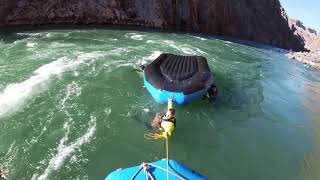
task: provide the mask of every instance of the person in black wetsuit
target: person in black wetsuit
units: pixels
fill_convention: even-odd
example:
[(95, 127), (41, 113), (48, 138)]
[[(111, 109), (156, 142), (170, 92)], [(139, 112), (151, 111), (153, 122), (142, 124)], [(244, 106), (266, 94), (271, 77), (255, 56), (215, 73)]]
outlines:
[(145, 67), (145, 65), (140, 65), (139, 67), (141, 71), (144, 71)]
[(212, 84), (207, 92), (203, 97), (203, 99), (207, 99), (211, 101), (216, 101), (218, 99), (219, 95), (219, 93), (215, 84)]

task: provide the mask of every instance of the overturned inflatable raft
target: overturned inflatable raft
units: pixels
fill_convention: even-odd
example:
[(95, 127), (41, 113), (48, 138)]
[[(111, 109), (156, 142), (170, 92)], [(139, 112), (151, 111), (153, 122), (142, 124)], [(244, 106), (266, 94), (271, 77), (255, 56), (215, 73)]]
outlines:
[[(105, 179), (106, 180), (128, 179), (137, 180), (155, 179), (157, 180), (166, 179), (167, 177), (166, 164), (166, 160), (162, 160), (151, 163), (143, 163), (142, 165), (123, 169), (119, 169), (109, 174)], [(174, 160), (169, 160), (169, 179), (172, 180), (207, 180), (207, 178), (203, 176), (188, 168)]]
[(161, 54), (158, 58), (144, 68), (144, 82), (145, 86), (150, 93), (157, 102), (163, 104), (167, 102), (169, 98), (173, 99), (175, 104), (179, 105), (183, 105), (191, 102), (202, 97), (206, 93), (210, 86), (212, 81), (212, 76), (206, 58), (199, 56), (185, 56), (169, 54)]

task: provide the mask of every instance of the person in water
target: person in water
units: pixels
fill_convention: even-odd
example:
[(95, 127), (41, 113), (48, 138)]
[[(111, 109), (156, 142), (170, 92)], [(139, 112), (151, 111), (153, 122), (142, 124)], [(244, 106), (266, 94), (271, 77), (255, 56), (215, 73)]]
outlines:
[(203, 99), (207, 99), (212, 101), (216, 101), (218, 99), (219, 95), (217, 88), (215, 84), (212, 84), (207, 92), (203, 97)]
[(139, 67), (141, 71), (144, 71), (145, 67), (145, 65), (140, 65)]
[(157, 113), (151, 125), (153, 129), (162, 129), (167, 132), (170, 136), (173, 130), (176, 125), (175, 112), (175, 110), (171, 108), (170, 110), (169, 108), (165, 115), (161, 116), (160, 113)]

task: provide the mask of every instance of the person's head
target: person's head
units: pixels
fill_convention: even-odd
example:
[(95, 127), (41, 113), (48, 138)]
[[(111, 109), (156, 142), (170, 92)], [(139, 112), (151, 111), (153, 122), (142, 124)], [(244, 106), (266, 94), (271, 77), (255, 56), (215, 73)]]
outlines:
[(216, 93), (217, 89), (216, 85), (212, 85), (212, 89), (214, 93), (215, 91)]
[(171, 108), (172, 109), (169, 109), (166, 113), (166, 118), (169, 119), (173, 117), (174, 117), (175, 113), (175, 110)]

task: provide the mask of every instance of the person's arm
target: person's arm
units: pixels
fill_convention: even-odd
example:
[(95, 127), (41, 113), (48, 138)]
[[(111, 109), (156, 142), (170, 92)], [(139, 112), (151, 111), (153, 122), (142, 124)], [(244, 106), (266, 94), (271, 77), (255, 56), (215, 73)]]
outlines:
[(160, 113), (157, 113), (154, 119), (151, 124), (151, 127), (154, 128), (154, 129), (159, 127), (161, 121), (161, 117)]

